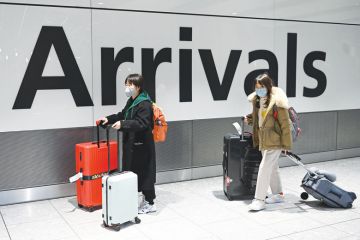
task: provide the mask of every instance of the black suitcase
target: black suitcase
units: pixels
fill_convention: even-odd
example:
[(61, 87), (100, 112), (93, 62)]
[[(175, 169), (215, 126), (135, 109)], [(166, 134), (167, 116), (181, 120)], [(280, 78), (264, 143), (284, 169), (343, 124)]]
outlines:
[(223, 189), (226, 196), (229, 200), (240, 199), (248, 199), (253, 197), (255, 193), (258, 170), (262, 157), (261, 152), (253, 148), (252, 143), (252, 138), (251, 134), (243, 134), (228, 134), (224, 136), (223, 157)]
[(252, 145), (252, 139), (250, 135), (248, 142), (249, 140), (249, 144), (245, 149), (245, 155), (243, 159), (240, 163), (241, 169), (241, 180), (249, 190), (253, 196), (255, 191), (258, 173), (262, 157), (261, 152), (257, 150), (259, 149), (254, 149)]

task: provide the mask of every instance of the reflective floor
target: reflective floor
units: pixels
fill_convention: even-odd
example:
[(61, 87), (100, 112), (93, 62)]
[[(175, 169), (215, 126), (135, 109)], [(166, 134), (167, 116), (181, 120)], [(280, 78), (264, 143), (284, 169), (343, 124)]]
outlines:
[[(337, 239), (345, 240), (360, 239), (360, 200), (355, 200), (353, 208), (348, 210), (327, 208), (313, 198), (303, 201), (299, 196), (302, 190), (299, 186), (301, 180), (305, 173), (301, 167), (288, 167), (280, 169), (286, 197), (285, 203), (270, 205), (263, 211), (255, 213), (249, 212), (247, 206), (251, 201), (229, 201), (224, 197), (222, 189), (222, 178), (218, 177), (156, 186), (158, 212), (147, 215), (140, 215), (142, 222), (137, 225), (130, 223), (124, 224), (119, 232), (114, 231), (104, 228), (102, 224), (101, 209), (91, 213), (77, 208), (76, 198), (72, 197), (22, 204), (5, 206), (1, 207), (0, 240), (11, 239), (16, 240), (20, 239), (49, 240), (57, 239), (62, 240), (97, 239), (101, 240), (122, 239), (139, 240), (144, 239), (163, 240), (189, 240), (242, 239), (246, 240), (267, 239), (285, 240), (290, 239), (324, 239), (328, 240)], [(312, 164), (308, 165), (336, 173), (338, 178), (337, 185), (349, 191), (354, 191), (360, 199), (360, 157), (348, 159)]]

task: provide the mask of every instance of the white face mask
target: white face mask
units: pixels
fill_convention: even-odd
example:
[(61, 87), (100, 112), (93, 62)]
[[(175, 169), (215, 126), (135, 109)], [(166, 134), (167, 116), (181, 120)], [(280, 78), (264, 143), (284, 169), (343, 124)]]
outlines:
[(135, 92), (135, 88), (132, 84), (131, 86), (126, 86), (125, 90), (125, 94), (127, 97), (131, 97), (135, 95), (136, 91)]
[(266, 97), (267, 95), (267, 88), (265, 87), (260, 87), (262, 88), (257, 88), (256, 90), (256, 94), (260, 97)]

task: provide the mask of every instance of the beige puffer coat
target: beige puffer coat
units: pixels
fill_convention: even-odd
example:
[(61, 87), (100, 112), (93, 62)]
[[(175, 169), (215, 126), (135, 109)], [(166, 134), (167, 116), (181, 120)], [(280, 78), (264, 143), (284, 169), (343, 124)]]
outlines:
[[(254, 147), (259, 147), (259, 150), (273, 150), (277, 149), (286, 150), (291, 150), (292, 146), (292, 140), (290, 126), (290, 121), (288, 111), (289, 106), (287, 97), (283, 90), (277, 87), (272, 87), (272, 91), (270, 95), (270, 101), (263, 121), (262, 126), (259, 126), (259, 121), (258, 114), (259, 110), (256, 106), (257, 97), (255, 92), (254, 92), (248, 96), (248, 100), (253, 103), (253, 112), (247, 116), (249, 125), (253, 125), (253, 141)], [(278, 114), (278, 120), (274, 119), (273, 107), (276, 103)]]

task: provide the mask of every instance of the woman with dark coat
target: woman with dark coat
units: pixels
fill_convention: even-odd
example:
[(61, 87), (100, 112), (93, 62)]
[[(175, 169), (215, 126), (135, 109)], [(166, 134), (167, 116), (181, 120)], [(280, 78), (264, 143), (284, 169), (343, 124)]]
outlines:
[(139, 214), (142, 214), (156, 211), (156, 207), (154, 203), (155, 196), (156, 167), (155, 148), (153, 136), (152, 132), (153, 128), (153, 117), (152, 102), (148, 94), (143, 89), (143, 77), (138, 74), (130, 74), (125, 81), (125, 94), (129, 98), (124, 108), (121, 112), (102, 118), (104, 124), (113, 124), (112, 127), (123, 132), (123, 170), (131, 171), (137, 174), (138, 178), (138, 191), (144, 195), (145, 200), (139, 208)]

